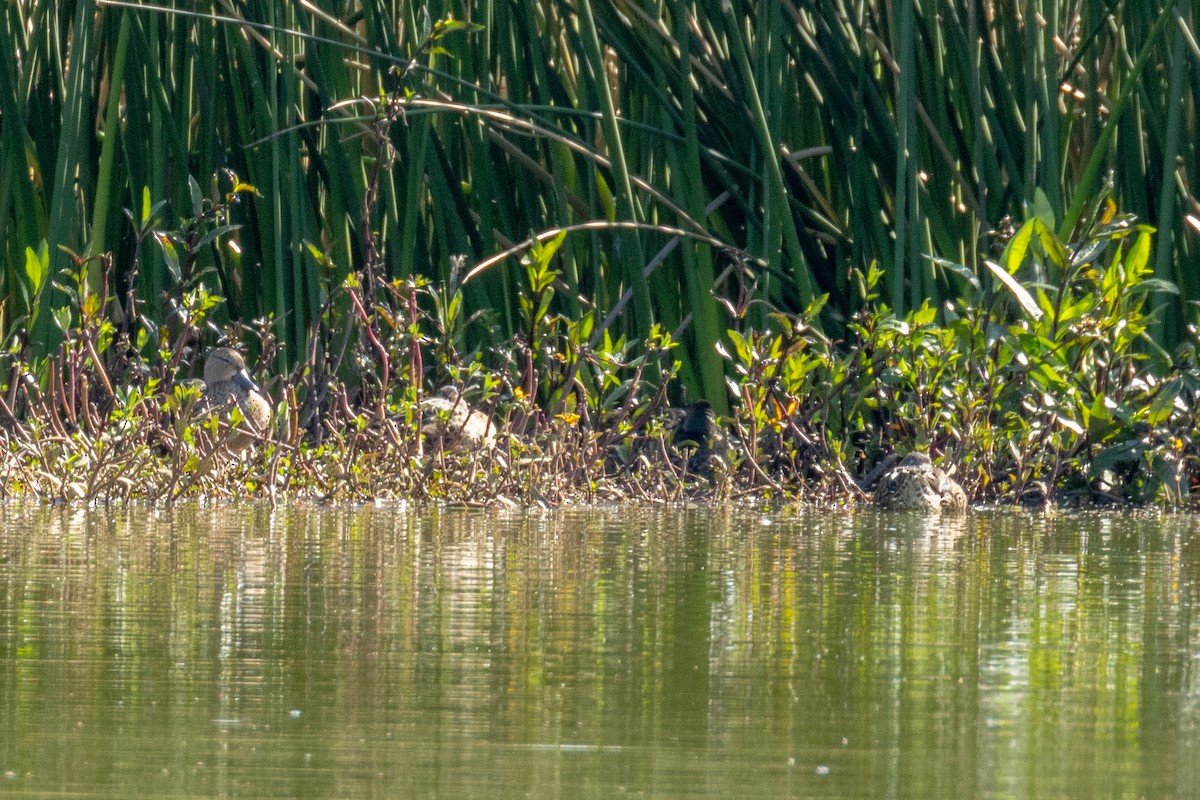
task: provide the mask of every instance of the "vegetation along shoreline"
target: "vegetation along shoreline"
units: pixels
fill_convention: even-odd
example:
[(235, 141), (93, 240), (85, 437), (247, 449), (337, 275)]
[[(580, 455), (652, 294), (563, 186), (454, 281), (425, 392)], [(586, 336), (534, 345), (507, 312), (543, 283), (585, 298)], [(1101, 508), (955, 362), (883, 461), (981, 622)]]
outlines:
[(202, 4), (187, 12), (110, 0), (49, 4), (37, 0), (4, 8), (0, 104), (5, 191), (0, 193), (0, 497), (99, 502), (226, 498), (371, 500), (528, 506), (632, 501), (858, 505), (955, 513), (974, 505), (1192, 508), (1200, 480), (1198, 323), (1200, 205), (1189, 189), (1200, 173), (1190, 77), (1195, 71), (1191, 20), (1177, 4), (1049, 3), (1034, 20), (980, 2), (965, 8), (871, 0), (856, 7), (739, 2), (663, 4), (656, 19), (632, 17), (621, 3), (440, 4), (397, 2), (308, 8), (270, 0), (271, 14), (251, 20)]
[[(863, 309), (847, 322), (847, 339), (834, 343), (813, 325), (821, 303), (796, 316), (775, 312), (768, 330), (730, 330), (720, 353), (728, 363), (733, 410), (718, 417), (707, 399), (672, 408), (667, 400), (678, 368), (672, 336), (661, 332), (634, 356), (622, 342), (605, 349), (569, 351), (556, 335), (542, 334), (461, 356), (438, 324), (437, 309), (460, 303), (443, 285), (408, 283), (415, 323), (364, 343), (357, 357), (373, 365), (357, 386), (338, 379), (338, 364), (314, 359), (285, 375), (271, 373), (270, 335), (249, 327), (238, 332), (260, 352), (250, 377), (241, 353), (230, 346), (199, 352), (219, 298), (179, 307), (176, 330), (159, 333), (167, 347), (144, 359), (111, 322), (113, 300), (91, 296), (81, 275), (77, 285), (79, 324), (67, 327), (60, 352), (37, 363), (9, 352), (0, 412), (7, 418), (0, 469), (4, 495), (73, 500), (172, 500), (185, 497), (375, 499), (515, 505), (629, 501), (746, 501), (758, 503), (866, 504), (903, 509), (896, 476), (910, 475), (919, 495), (932, 487), (935, 499), (911, 501), (921, 510), (960, 510), (971, 502), (1082, 506), (1189, 505), (1198, 464), (1193, 436), (1200, 369), (1184, 347), (1167, 360), (1145, 351), (1146, 304), (1166, 287), (1146, 276), (1151, 230), (1117, 214), (1109, 203), (1081, 242), (1059, 243), (1037, 217), (1016, 230), (992, 269), (1016, 272), (1035, 246), (1060, 277), (1056, 286), (1000, 281), (984, 307), (960, 302), (895, 315), (878, 297), (878, 269), (861, 276)], [(538, 385), (567, 372), (566, 353), (576, 359), (573, 382), (547, 402)], [(544, 310), (529, 326), (549, 331), (572, 323)], [(508, 370), (489, 369), (487, 359), (508, 355)], [(189, 378), (206, 356), (203, 382)], [(385, 381), (379, 367), (403, 364)]]

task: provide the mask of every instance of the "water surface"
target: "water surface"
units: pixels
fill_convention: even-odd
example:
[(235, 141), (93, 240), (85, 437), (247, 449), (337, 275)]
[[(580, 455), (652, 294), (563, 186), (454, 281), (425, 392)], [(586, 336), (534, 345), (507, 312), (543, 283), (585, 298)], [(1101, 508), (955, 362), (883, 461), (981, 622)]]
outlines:
[(400, 508), (189, 506), (163, 510), (0, 507), (0, 795), (17, 797), (510, 798), (1175, 797), (1200, 797), (1200, 710), (1195, 613), (1200, 597), (1200, 541), (1193, 518), (992, 513), (956, 520), (862, 513), (773, 516), (705, 509), (578, 511), (508, 514), (456, 511), (415, 514)]

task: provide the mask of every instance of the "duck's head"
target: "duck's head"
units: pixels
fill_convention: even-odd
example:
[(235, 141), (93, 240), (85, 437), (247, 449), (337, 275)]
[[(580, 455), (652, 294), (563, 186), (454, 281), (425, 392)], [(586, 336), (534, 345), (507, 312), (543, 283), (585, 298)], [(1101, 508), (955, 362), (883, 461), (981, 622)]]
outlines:
[(248, 391), (261, 392), (261, 390), (251, 377), (247, 371), (244, 358), (237, 350), (227, 347), (222, 347), (214, 350), (210, 353), (206, 361), (204, 371), (204, 379), (207, 386), (213, 387), (230, 381)]
[(898, 466), (903, 467), (929, 468), (933, 466), (932, 460), (928, 454), (920, 452), (914, 452), (907, 455), (899, 462)]
[(436, 392), (434, 396), (452, 403), (457, 402), (462, 396), (462, 391), (460, 387), (452, 384), (443, 386)]

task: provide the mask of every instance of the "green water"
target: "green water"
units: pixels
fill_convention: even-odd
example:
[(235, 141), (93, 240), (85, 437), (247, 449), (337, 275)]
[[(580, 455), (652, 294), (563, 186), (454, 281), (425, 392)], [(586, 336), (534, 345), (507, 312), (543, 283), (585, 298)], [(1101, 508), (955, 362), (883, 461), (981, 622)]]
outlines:
[(191, 507), (152, 511), (0, 508), (0, 795), (18, 797), (728, 798), (1200, 797), (1200, 682), (1197, 672), (1200, 534), (1189, 517), (975, 515), (964, 521), (828, 513), (783, 517), (704, 510), (414, 514), (393, 508)]

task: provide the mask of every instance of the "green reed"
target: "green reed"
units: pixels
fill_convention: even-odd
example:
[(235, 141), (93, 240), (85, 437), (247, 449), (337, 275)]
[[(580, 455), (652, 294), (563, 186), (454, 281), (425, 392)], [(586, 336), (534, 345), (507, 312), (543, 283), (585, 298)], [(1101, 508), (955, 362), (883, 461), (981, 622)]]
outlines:
[[(169, 299), (192, 278), (225, 300), (203, 337), (242, 336), (247, 325), (269, 333), (280, 372), (340, 346), (340, 336), (401, 324), (389, 284), (416, 276), (444, 284), (454, 256), (466, 255), (465, 316), (483, 312), (466, 334), (475, 349), (521, 329), (520, 298), (531, 291), (516, 255), (472, 274), (471, 267), (534, 235), (585, 223), (616, 223), (572, 232), (557, 252), (554, 311), (576, 319), (594, 310), (616, 339), (645, 340), (657, 324), (676, 334), (685, 391), (726, 408), (725, 368), (714, 352), (730, 327), (768, 327), (772, 311), (800, 312), (824, 294), (830, 297), (815, 325), (838, 337), (860, 303), (850, 271), (878, 264), (888, 302), (897, 313), (960, 297), (970, 281), (943, 264), (960, 264), (976, 275), (999, 246), (993, 232), (1006, 219), (1046, 215), (1065, 241), (1101, 193), (1158, 230), (1154, 274), (1179, 284), (1181, 296), (1157, 301), (1154, 334), (1165, 347), (1181, 339), (1200, 287), (1186, 216), (1200, 210), (1189, 189), (1199, 171), (1191, 74), (1199, 57), (1190, 4), (1039, 1), (1023, 4), (874, 0), (863, 3), (590, 0), (528, 3), (358, 1), (140, 4), (96, 0), (18, 0), (0, 11), (0, 158), (1, 335), (43, 357), (60, 347), (63, 333), (52, 310), (71, 306), (53, 279), (34, 284), (25, 253), (47, 242), (52, 278), (69, 266), (72, 253), (113, 255), (110, 292), (133, 299), (132, 327), (150, 331), (170, 315)], [(171, 221), (199, 215), (190, 176), (210, 205), (233, 187), (225, 169), (253, 188), (229, 212), (234, 230), (197, 244), (192, 274), (177, 274), (158, 237), (136, 235), (146, 196)], [(358, 314), (341, 287), (366, 275), (366, 306)]]

